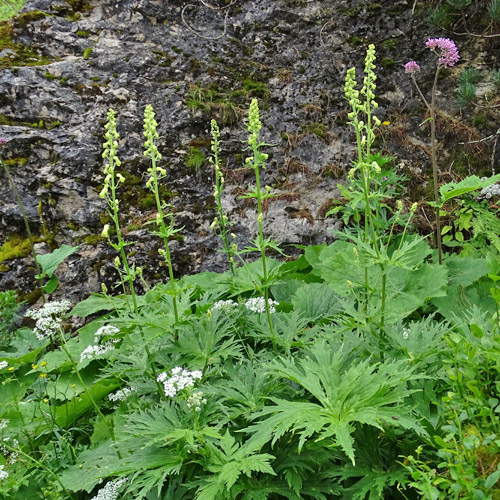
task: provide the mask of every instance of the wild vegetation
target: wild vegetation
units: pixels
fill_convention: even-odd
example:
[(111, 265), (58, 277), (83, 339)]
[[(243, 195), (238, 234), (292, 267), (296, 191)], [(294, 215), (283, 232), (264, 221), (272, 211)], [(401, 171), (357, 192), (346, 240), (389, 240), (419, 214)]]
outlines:
[[(144, 178), (157, 214), (148, 224), (164, 245), (155, 257), (162, 260), (169, 280), (138, 295), (135, 284), (143, 279), (120, 225), (120, 195), (127, 180), (121, 172), (115, 111), (108, 111), (103, 155), (105, 180), (100, 195), (109, 215), (101, 233), (115, 252), (116, 288), (96, 294), (75, 305), (51, 297), (58, 287), (57, 266), (76, 249), (66, 245), (45, 256), (36, 256), (43, 306), (26, 311), (25, 326), (19, 326), (21, 305), (12, 291), (0, 292), (0, 495), (6, 499), (178, 500), (345, 499), (500, 499), (499, 381), (500, 225), (496, 214), (500, 174), (486, 179), (473, 176), (440, 186), (434, 176), (434, 207), (437, 219), (447, 217), (435, 235), (418, 233), (414, 223), (418, 203), (407, 205), (400, 196), (405, 181), (391, 166), (391, 158), (374, 150), (380, 120), (377, 116), (375, 46), (369, 45), (360, 86), (354, 68), (347, 71), (344, 91), (357, 149), (340, 201), (326, 215), (338, 215), (346, 222), (333, 244), (304, 247), (300, 258), (289, 260), (277, 242), (265, 235), (265, 201), (273, 197), (273, 189), (260, 183), (271, 146), (260, 139), (262, 125), (258, 101), (252, 99), (246, 122), (248, 137), (245, 167), (254, 173), (254, 183), (243, 196), (257, 206), (256, 237), (240, 249), (221, 200), (225, 182), (220, 163), (220, 131), (212, 120), (211, 163), (214, 167), (216, 216), (212, 226), (227, 257), (227, 272), (175, 277), (169, 245), (180, 231), (161, 191), (169, 172), (162, 167), (154, 109), (149, 105), (144, 112), (144, 154), (150, 163)], [(436, 140), (434, 99), (439, 73), (456, 62), (459, 51), (450, 39), (430, 39), (427, 46), (439, 55), (431, 102), (418, 90), (429, 112), (433, 148)], [(200, 89), (192, 89), (191, 107), (212, 106), (215, 101)], [(192, 168), (199, 168), (206, 158), (191, 150)], [(412, 60), (405, 69), (414, 78), (418, 64)], [(433, 149), (432, 164), (435, 171), (439, 160)], [(471, 83), (475, 76), (470, 72), (462, 80)]]

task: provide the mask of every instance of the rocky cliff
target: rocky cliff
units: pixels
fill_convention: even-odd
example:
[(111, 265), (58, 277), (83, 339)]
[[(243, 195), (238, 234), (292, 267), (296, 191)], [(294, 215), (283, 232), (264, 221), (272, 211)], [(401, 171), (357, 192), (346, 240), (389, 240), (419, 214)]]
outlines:
[[(445, 30), (429, 22), (428, 10), (434, 2), (335, 0), (150, 0), (28, 0), (20, 15), (0, 25), (0, 135), (8, 141), (0, 152), (11, 170), (37, 240), (38, 254), (64, 243), (81, 245), (60, 269), (61, 293), (76, 301), (99, 289), (101, 281), (110, 285), (117, 279), (112, 263), (115, 254), (98, 235), (108, 218), (104, 203), (98, 196), (103, 180), (102, 142), (107, 108), (116, 110), (121, 138), (119, 153), (126, 182), (122, 192), (122, 223), (133, 246), (128, 247), (152, 284), (165, 279), (166, 273), (155, 250), (161, 242), (148, 234), (145, 223), (155, 216), (153, 200), (142, 178), (148, 164), (143, 157), (142, 118), (145, 106), (152, 103), (159, 122), (159, 146), (168, 174), (162, 196), (174, 207), (176, 226), (184, 228), (172, 245), (176, 275), (207, 269), (224, 270), (226, 258), (217, 251), (221, 247), (209, 227), (214, 217), (213, 172), (210, 163), (210, 118), (218, 119), (222, 134), (222, 155), (227, 184), (223, 200), (241, 246), (255, 233), (255, 207), (239, 197), (252, 181), (252, 171), (244, 169), (246, 131), (241, 127), (251, 98), (259, 98), (269, 161), (263, 180), (277, 196), (268, 204), (264, 229), (294, 254), (294, 245), (330, 241), (339, 222), (323, 215), (338, 194), (337, 184), (347, 171), (353, 158), (353, 138), (347, 123), (347, 106), (342, 94), (346, 69), (354, 65), (361, 70), (367, 45), (374, 42), (377, 48), (379, 117), (386, 122), (379, 131), (378, 149), (395, 156), (395, 165), (410, 177), (408, 197), (411, 201), (424, 197), (429, 165), (428, 132), (417, 125), (426, 117), (401, 67), (409, 58), (430, 62), (422, 77), (424, 89), (429, 87), (435, 65), (423, 44), (428, 36), (453, 36), (453, 30), (464, 31), (457, 17)], [(440, 133), (443, 182), (473, 171), (487, 171), (496, 160), (492, 141), (460, 145), (494, 134), (499, 125), (493, 85), (487, 72), (500, 66), (497, 37), (455, 35), (462, 57), (460, 67), (444, 72), (439, 99), (443, 111)], [(22, 215), (4, 174), (0, 169), (0, 246), (0, 289), (19, 289), (25, 294), (35, 289), (33, 262), (25, 248)], [(459, 72), (472, 65), (486, 74), (477, 92), (485, 105), (460, 113), (452, 106)], [(491, 35), (494, 28), (482, 26), (477, 9), (467, 28)]]

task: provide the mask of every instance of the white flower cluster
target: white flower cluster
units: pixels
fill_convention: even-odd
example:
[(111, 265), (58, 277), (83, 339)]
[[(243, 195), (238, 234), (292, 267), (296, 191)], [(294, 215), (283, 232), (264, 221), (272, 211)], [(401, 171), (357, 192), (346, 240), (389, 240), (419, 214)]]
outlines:
[(409, 338), (409, 336), (410, 330), (406, 328), (403, 328), (402, 332), (402, 336), (405, 340)]
[[(500, 185), (498, 184), (493, 184), (489, 186), (482, 189), (478, 196), (479, 199), (490, 199), (494, 197), (499, 197), (500, 195)], [(482, 178), (483, 181), (487, 178)]]
[(61, 320), (60, 316), (69, 310), (71, 306), (71, 302), (68, 300), (63, 300), (59, 301), (54, 301), (50, 303), (46, 303), (43, 307), (37, 310), (31, 309), (27, 311), (26, 316), (36, 320), (35, 328), (34, 332), (38, 340), (43, 340), (55, 334), (60, 327)]
[(113, 402), (121, 401), (127, 398), (131, 393), (135, 391), (135, 389), (134, 389), (126, 387), (125, 388), (118, 390), (115, 392), (108, 395), (109, 400)]
[(194, 392), (187, 400), (187, 407), (190, 408), (194, 408), (197, 412), (201, 410), (201, 406), (202, 404), (206, 404), (207, 400), (203, 397), (203, 392), (199, 391), (198, 392)]
[(4, 361), (0, 361), (0, 370), (1, 370), (7, 367), (8, 366), (8, 362)]
[(100, 345), (90, 345), (83, 350), (80, 356), (80, 363), (87, 359), (91, 360), (99, 356), (102, 356), (114, 350), (115, 348), (115, 344), (119, 342), (119, 339), (112, 339)]
[(10, 422), (10, 420), (8, 419), (0, 419), (0, 430), (1, 430), (5, 429)]
[[(245, 303), (245, 308), (253, 312), (262, 313), (266, 311), (265, 301), (265, 297), (257, 297), (253, 298), (249, 298)], [(272, 312), (273, 314), (276, 310), (274, 306), (278, 305), (280, 303), (268, 298), (268, 303), (271, 314)]]
[[(97, 330), (94, 335), (95, 339), (98, 339), (99, 337), (110, 336), (116, 335), (120, 330), (116, 327), (112, 325), (104, 325)], [(96, 342), (99, 340), (95, 340)]]
[[(10, 451), (12, 450), (6, 447), (8, 446), (0, 445), (0, 453), (6, 457), (9, 457), (9, 460), (12, 462), (16, 461), (19, 455), (17, 451)], [(12, 442), (10, 437), (4, 437), (3, 442), (7, 443), (10, 447), (11, 448), (17, 448), (19, 445), (19, 441), (13, 437)], [(8, 442), (11, 441), (10, 443)]]
[(129, 479), (124, 478), (115, 481), (109, 482), (102, 488), (98, 491), (97, 495), (92, 498), (92, 500), (116, 500), (119, 495), (119, 488)]
[(157, 378), (157, 381), (163, 383), (165, 395), (174, 398), (177, 393), (185, 388), (194, 386), (195, 380), (200, 380), (202, 377), (202, 372), (198, 370), (192, 371), (186, 370), (180, 367), (176, 367), (171, 370), (171, 375), (169, 378), (166, 372), (160, 373)]
[(7, 478), (9, 474), (5, 471), (2, 469), (4, 469), (4, 465), (0, 465), (0, 481), (1, 481)]
[(214, 303), (213, 307), (211, 308), (215, 310), (219, 309), (225, 312), (225, 313), (229, 313), (233, 311), (234, 309), (238, 307), (238, 303), (234, 301), (229, 299), (230, 300), (220, 300)]

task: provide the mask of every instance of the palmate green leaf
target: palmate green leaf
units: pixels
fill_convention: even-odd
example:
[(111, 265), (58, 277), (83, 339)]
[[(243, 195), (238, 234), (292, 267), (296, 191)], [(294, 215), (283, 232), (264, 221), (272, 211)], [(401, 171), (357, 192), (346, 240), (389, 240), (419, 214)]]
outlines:
[(309, 438), (320, 439), (334, 438), (336, 443), (355, 464), (353, 432), (356, 424), (367, 424), (383, 430), (383, 425), (400, 426), (406, 428), (418, 428), (418, 424), (403, 405), (404, 399), (413, 392), (406, 388), (406, 381), (414, 377), (407, 361), (374, 364), (367, 360), (353, 365), (343, 346), (333, 346), (324, 342), (318, 342), (303, 360), (281, 359), (276, 362), (273, 368), (276, 373), (302, 386), (314, 401), (289, 401), (279, 398), (269, 398), (275, 405), (266, 407), (254, 414), (253, 418), (257, 423), (245, 429), (253, 435), (249, 442), (261, 445), (269, 441), (273, 444), (288, 431), (299, 436), (299, 450)]
[[(149, 470), (159, 469), (170, 475), (178, 473), (182, 465), (182, 458), (176, 453), (166, 449), (153, 446), (145, 446), (143, 440), (136, 438), (119, 442), (115, 445), (108, 441), (93, 449), (89, 449), (81, 453), (78, 457), (78, 464), (68, 468), (61, 475), (61, 481), (69, 491), (77, 491), (84, 490), (90, 493), (95, 486), (99, 483), (101, 479), (123, 477)], [(117, 456), (117, 448), (120, 452), (121, 458)]]
[(331, 286), (325, 283), (308, 283), (302, 285), (293, 295), (291, 301), (295, 309), (303, 313), (306, 318), (313, 319), (324, 317), (332, 316), (338, 313), (342, 309), (339, 305), (339, 297), (334, 291)]
[[(422, 262), (429, 253), (429, 246), (421, 240), (416, 239), (409, 242), (405, 249), (405, 253), (397, 255), (398, 265), (385, 264), (386, 278), (386, 301), (384, 315), (385, 323), (391, 323), (396, 322), (409, 315), (422, 306), (432, 297), (440, 297), (446, 295), (447, 275), (447, 267)], [(379, 319), (382, 313), (382, 271), (381, 266), (368, 263), (366, 252), (356, 254), (354, 245), (344, 241), (339, 241), (329, 247), (325, 247), (318, 255), (312, 253), (311, 262), (314, 272), (332, 287), (337, 294), (347, 297), (352, 294), (352, 286), (358, 293), (365, 290), (365, 265), (368, 272), (368, 288), (369, 300), (368, 315), (374, 321)]]
[(481, 258), (463, 257), (456, 255), (451, 255), (444, 260), (444, 264), (447, 268), (449, 278), (448, 285), (453, 286), (457, 285), (465, 287), (470, 285), (488, 273), (488, 268), (486, 260)]
[(475, 306), (482, 311), (492, 315), (496, 312), (496, 305), (495, 301), (491, 296), (492, 281), (484, 276), (467, 287), (460, 285), (449, 286), (446, 290), (446, 296), (433, 298), (431, 302), (437, 309), (440, 314), (444, 316), (447, 320), (453, 323), (459, 322), (467, 317), (470, 310)]
[(198, 486), (195, 500), (219, 500), (223, 498), (232, 498), (230, 491), (242, 474), (251, 478), (253, 473), (276, 475), (269, 462), (275, 457), (266, 453), (256, 453), (258, 447), (247, 444), (239, 445), (230, 433), (226, 430), (226, 434), (219, 439), (218, 443), (207, 442), (206, 446), (209, 452), (208, 460), (204, 465), (204, 469), (212, 474), (192, 483)]
[(357, 466), (346, 465), (341, 472), (340, 479), (345, 480), (353, 478), (359, 478), (359, 480), (345, 490), (345, 494), (352, 500), (383, 500), (386, 498), (384, 494), (386, 488), (397, 484), (406, 482), (410, 473), (402, 466), (396, 467), (388, 471)]
[[(448, 201), (453, 198), (461, 196), (470, 192), (485, 188), (499, 181), (500, 179), (500, 174), (499, 174), (483, 180), (475, 175), (469, 176), (457, 183), (453, 182), (448, 183), (440, 187), (441, 200), (438, 206), (441, 207)], [(430, 205), (436, 206), (434, 202)]]

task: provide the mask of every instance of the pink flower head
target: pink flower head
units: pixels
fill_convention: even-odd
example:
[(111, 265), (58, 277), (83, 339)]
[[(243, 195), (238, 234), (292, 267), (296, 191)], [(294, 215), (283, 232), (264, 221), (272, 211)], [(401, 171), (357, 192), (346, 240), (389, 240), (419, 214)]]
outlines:
[(405, 73), (410, 74), (412, 74), (420, 71), (421, 68), (420, 68), (419, 64), (415, 61), (409, 61), (404, 65), (405, 71)]
[(0, 138), (0, 145), (6, 143), (7, 141), (5, 138), (1, 137)]
[(445, 38), (434, 38), (432, 39), (428, 39), (426, 43), (426, 47), (430, 49), (435, 51), (436, 49), (440, 49), (438, 64), (444, 66), (453, 67), (458, 61), (460, 57), (457, 48), (455, 44), (452, 40)]

